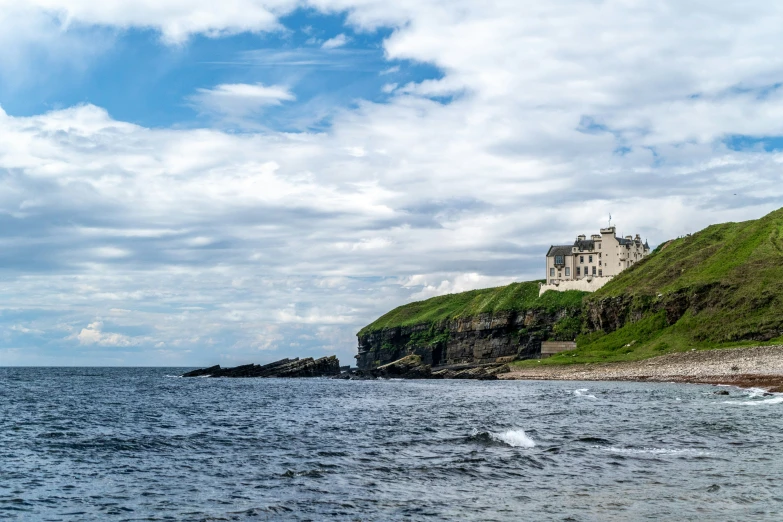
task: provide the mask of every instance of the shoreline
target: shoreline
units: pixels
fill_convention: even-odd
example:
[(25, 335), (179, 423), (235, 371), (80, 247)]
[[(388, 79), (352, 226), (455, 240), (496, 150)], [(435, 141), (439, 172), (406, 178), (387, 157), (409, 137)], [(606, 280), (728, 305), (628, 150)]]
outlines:
[(550, 366), (546, 365), (522, 367), (509, 366), (510, 372), (498, 375), (499, 380), (555, 380), (667, 382), (736, 386), (743, 388), (760, 388), (775, 393), (783, 393), (783, 345), (716, 349), (673, 353), (639, 361)]

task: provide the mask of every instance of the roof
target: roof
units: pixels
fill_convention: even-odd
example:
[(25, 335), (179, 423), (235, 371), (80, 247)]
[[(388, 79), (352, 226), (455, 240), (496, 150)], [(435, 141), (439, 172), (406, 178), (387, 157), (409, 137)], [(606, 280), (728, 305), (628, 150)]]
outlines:
[(546, 257), (563, 256), (567, 256), (572, 254), (573, 245), (554, 245), (550, 247)]
[(595, 241), (591, 239), (592, 240), (578, 240), (574, 242), (573, 246), (578, 248), (580, 251), (585, 250), (595, 250)]

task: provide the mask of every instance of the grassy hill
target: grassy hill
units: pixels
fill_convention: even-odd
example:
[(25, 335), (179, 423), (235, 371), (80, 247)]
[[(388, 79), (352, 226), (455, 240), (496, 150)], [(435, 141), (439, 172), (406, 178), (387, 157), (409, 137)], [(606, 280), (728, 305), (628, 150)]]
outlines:
[(775, 343), (783, 341), (783, 208), (757, 220), (713, 225), (697, 233), (665, 243), (641, 262), (626, 270), (601, 289), (585, 299), (586, 330), (598, 328), (603, 330), (579, 336), (577, 350), (544, 360), (545, 364), (599, 362), (635, 360), (677, 351)]
[(394, 309), (361, 330), (357, 335), (362, 336), (374, 331), (400, 326), (409, 326), (430, 323), (436, 323), (446, 320), (475, 316), (485, 313), (493, 313), (505, 311), (540, 310), (553, 311), (565, 308), (578, 308), (587, 293), (578, 291), (560, 292), (550, 291), (539, 297), (539, 281), (512, 283), (506, 286), (471, 291), (435, 297), (422, 301), (410, 303)]

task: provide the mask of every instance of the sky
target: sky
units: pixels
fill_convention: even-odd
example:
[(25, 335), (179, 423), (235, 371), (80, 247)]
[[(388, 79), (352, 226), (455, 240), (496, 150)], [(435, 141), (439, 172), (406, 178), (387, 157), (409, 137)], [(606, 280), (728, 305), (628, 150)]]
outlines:
[(542, 278), (546, 248), (599, 230), (611, 215), (621, 235), (640, 233), (652, 246), (718, 222), (754, 219), (783, 206), (783, 3), (755, 0), (607, 0), (532, 2), (521, 0), (101, 0), (0, 0), (0, 365), (173, 366), (230, 365), (336, 354), (344, 365), (354, 362), (357, 330), (394, 307), (435, 295)]

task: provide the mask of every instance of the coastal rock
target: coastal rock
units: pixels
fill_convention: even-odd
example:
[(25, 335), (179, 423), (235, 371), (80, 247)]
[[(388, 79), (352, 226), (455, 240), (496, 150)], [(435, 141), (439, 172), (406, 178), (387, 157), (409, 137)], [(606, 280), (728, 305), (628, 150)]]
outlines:
[(222, 368), (218, 365), (185, 373), (182, 377), (219, 377), (242, 378), (261, 378), (284, 377), (292, 378), (305, 377), (319, 377), (339, 375), (340, 371), (339, 361), (334, 355), (317, 359), (309, 358), (301, 359), (297, 358), (291, 359), (284, 359), (264, 365), (251, 364), (228, 368)]
[(420, 356), (416, 355), (409, 355), (391, 363), (379, 367), (373, 372), (377, 377), (390, 378), (424, 379), (431, 378), (432, 374), (430, 365), (423, 364)]
[(503, 364), (514, 360), (537, 358), (540, 354), (542, 341), (556, 339), (555, 325), (564, 320), (576, 318), (580, 312), (579, 308), (574, 309), (507, 311), (487, 313), (435, 323), (386, 328), (358, 335), (357, 367), (361, 369), (377, 368), (411, 355), (419, 355), (424, 363), (433, 367), (466, 364), (476, 365), (491, 364)]
[(432, 368), (429, 364), (425, 364), (419, 355), (410, 355), (377, 368), (365, 369), (354, 369), (334, 377), (335, 379), (356, 380), (365, 380), (381, 378), (418, 379), (463, 379), (486, 380), (496, 380), (500, 374), (508, 372), (509, 368), (507, 364), (485, 364), (481, 365), (469, 364), (454, 365), (446, 367)]

